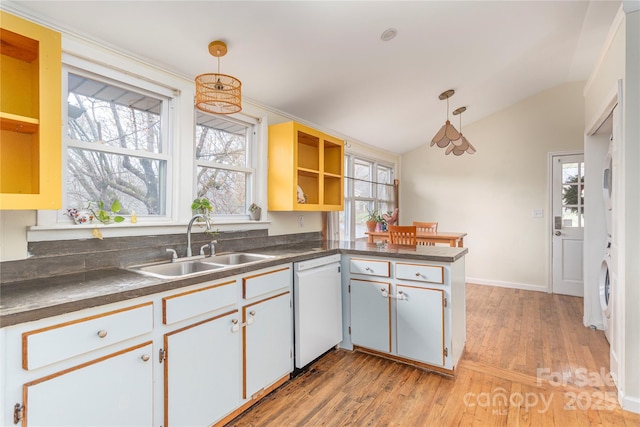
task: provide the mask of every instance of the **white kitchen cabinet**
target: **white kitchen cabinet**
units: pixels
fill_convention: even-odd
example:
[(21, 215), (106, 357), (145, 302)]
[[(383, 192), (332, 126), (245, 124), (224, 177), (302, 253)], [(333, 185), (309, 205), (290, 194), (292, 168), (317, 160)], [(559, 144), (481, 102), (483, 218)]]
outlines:
[(414, 286), (396, 285), (397, 296), (396, 305), (397, 319), (396, 323), (397, 339), (397, 355), (439, 366), (444, 366), (445, 360), (444, 351), (445, 347), (444, 342), (444, 289), (427, 289)]
[(3, 410), (0, 425), (45, 426), (152, 426), (154, 413), (153, 366), (153, 302), (139, 300), (96, 308), (3, 328), (2, 335)]
[[(432, 263), (381, 258), (359, 258), (349, 258), (349, 284), (346, 296), (348, 300), (346, 319), (349, 323), (349, 337), (342, 343), (342, 347), (374, 352), (401, 361), (453, 375), (458, 361), (463, 351), (466, 338), (465, 306), (464, 257), (450, 263)], [(387, 275), (389, 280), (370, 277)]]
[(81, 427), (88, 426), (153, 426), (152, 352), (153, 348), (151, 341), (142, 345), (111, 354), (99, 359), (35, 380), (24, 385), (25, 407), (23, 414), (23, 426), (62, 426), (66, 427), (75, 426)]
[(243, 307), (244, 339), (245, 346), (244, 351), (245, 365), (243, 398), (252, 399), (256, 394), (261, 395), (261, 391), (291, 373), (293, 369), (292, 338), (292, 315), (291, 292), (286, 292)]
[(388, 353), (392, 352), (391, 341), (391, 302), (386, 296), (391, 292), (391, 283), (358, 280), (352, 279), (350, 283), (351, 319), (351, 340), (352, 344)]
[(164, 339), (165, 361), (164, 370), (165, 378), (164, 387), (166, 404), (164, 427), (185, 426), (204, 426), (213, 424), (241, 405), (240, 387), (241, 367), (239, 312), (235, 310), (196, 323), (166, 334)]

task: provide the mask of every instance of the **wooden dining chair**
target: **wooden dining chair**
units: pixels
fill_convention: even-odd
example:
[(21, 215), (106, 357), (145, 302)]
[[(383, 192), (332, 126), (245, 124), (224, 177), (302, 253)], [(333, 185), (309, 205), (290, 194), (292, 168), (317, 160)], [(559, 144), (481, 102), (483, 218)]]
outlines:
[(389, 241), (391, 244), (404, 245), (408, 245), (417, 246), (417, 237), (416, 226), (397, 226), (389, 225), (388, 228), (389, 237)]
[[(425, 222), (413, 221), (413, 225), (416, 226), (417, 233), (437, 233), (438, 222)], [(435, 246), (435, 244), (431, 242), (420, 242), (421, 245), (431, 246)]]
[(419, 233), (435, 233), (437, 232), (438, 222), (425, 222), (413, 221), (413, 225), (416, 226), (418, 234)]

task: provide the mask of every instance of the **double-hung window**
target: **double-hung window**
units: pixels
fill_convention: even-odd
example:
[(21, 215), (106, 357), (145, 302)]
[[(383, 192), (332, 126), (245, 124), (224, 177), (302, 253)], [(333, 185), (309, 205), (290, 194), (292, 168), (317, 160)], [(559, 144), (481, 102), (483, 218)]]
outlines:
[(340, 213), (340, 239), (351, 241), (358, 239), (366, 238), (365, 232), (366, 228), (365, 222), (369, 212), (376, 211), (380, 214), (391, 213), (395, 208), (394, 169), (392, 165), (368, 159), (347, 153), (345, 157), (345, 211)]
[(254, 198), (255, 179), (256, 171), (253, 153), (255, 148), (256, 123), (225, 116), (218, 116), (196, 111), (195, 152), (195, 166), (196, 196), (209, 199), (213, 207), (213, 215), (220, 217), (238, 218), (240, 216), (247, 216), (248, 205)]
[(121, 215), (135, 212), (137, 216), (168, 216), (168, 170), (171, 166), (168, 131), (170, 98), (141, 87), (67, 67), (65, 71), (67, 97), (65, 142), (66, 172), (64, 207), (87, 207), (89, 202), (102, 202), (109, 207), (114, 200), (119, 200), (122, 207)]

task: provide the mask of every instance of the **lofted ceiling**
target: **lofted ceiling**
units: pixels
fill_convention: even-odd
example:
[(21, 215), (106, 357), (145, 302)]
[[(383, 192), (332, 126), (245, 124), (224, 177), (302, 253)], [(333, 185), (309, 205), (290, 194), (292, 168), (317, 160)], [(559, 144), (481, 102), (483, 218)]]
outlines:
[[(567, 82), (586, 80), (598, 58), (620, 4), (620, 0), (600, 1), (179, 1), (4, 1), (3, 7), (124, 52), (142, 60), (191, 79), (199, 74), (216, 71), (216, 61), (207, 51), (208, 42), (218, 39), (226, 41), (230, 51), (221, 60), (221, 72), (242, 80), (244, 98), (294, 116), (351, 139), (400, 154), (429, 142), (445, 120), (447, 103), (438, 99), (439, 93), (451, 88), (457, 90), (450, 103), (450, 111), (464, 105), (463, 127), (539, 92)], [(380, 35), (388, 28), (397, 29), (397, 37), (383, 42)], [(473, 141), (477, 149), (482, 150), (482, 141)]]

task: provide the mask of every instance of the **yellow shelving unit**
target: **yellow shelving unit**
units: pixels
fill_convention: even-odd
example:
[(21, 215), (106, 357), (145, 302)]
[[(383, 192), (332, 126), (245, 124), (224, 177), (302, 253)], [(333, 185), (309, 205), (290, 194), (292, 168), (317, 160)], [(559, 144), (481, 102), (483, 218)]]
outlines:
[[(274, 211), (340, 211), (344, 209), (344, 144), (342, 140), (295, 122), (286, 122), (270, 126), (269, 135), (268, 209)], [(300, 202), (298, 197), (299, 187), (304, 194), (305, 202)]]
[(61, 139), (62, 135), (61, 104), (61, 37), (59, 33), (0, 10), (0, 133), (0, 209), (61, 209)]

